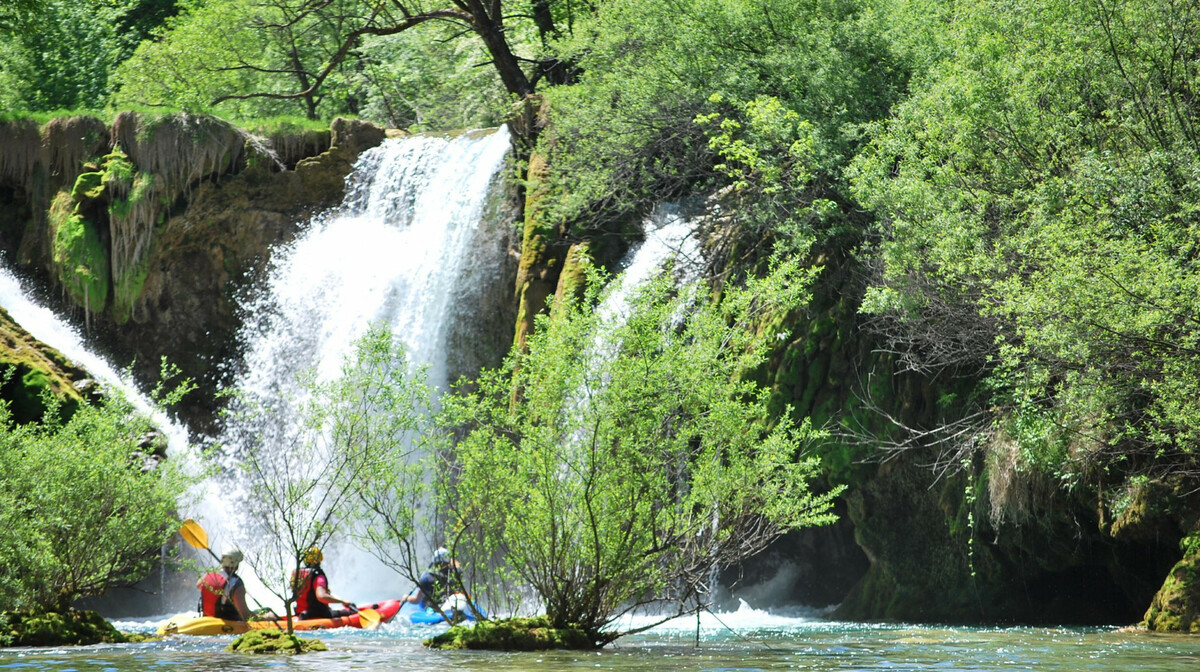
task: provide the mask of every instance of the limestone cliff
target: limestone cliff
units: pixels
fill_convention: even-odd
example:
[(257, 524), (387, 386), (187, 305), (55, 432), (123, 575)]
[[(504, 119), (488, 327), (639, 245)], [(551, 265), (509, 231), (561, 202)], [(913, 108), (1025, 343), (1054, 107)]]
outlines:
[(26, 120), (0, 126), (0, 246), (23, 268), (61, 290), (66, 310), (76, 313), (119, 363), (134, 361), (136, 374), (148, 380), (156, 376), (164, 355), (201, 385), (188, 417), (200, 426), (211, 419), (211, 392), (219, 382), (219, 363), (232, 356), (236, 291), (264, 266), (270, 246), (289, 239), (312, 213), (340, 203), (346, 175), (360, 152), (383, 141), (384, 130), (359, 121), (336, 120), (327, 134), (298, 133), (259, 137), (217, 119), (180, 114), (158, 118), (121, 112), (110, 126), (90, 116), (56, 120), (40, 127)]

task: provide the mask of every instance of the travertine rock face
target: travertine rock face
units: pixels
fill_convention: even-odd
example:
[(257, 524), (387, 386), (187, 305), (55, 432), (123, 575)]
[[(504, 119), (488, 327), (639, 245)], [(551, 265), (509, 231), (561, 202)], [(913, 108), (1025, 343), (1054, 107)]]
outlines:
[[(265, 266), (271, 246), (291, 238), (313, 214), (341, 202), (345, 181), (359, 153), (382, 142), (386, 131), (366, 122), (336, 119), (325, 143), (308, 133), (297, 143), (280, 136), (265, 142), (216, 120), (181, 115), (151, 120), (122, 112), (110, 127), (89, 117), (52, 122), (41, 128), (22, 121), (0, 126), (0, 210), (8, 219), (0, 224), (0, 242), (22, 268), (45, 281), (64, 304), (95, 332), (118, 366), (133, 362), (137, 376), (155, 380), (163, 355), (202, 386), (184, 415), (201, 426), (211, 417), (210, 399), (221, 374), (218, 364), (231, 356), (237, 324), (235, 294)], [(48, 226), (50, 205), (62, 191), (59, 221), (70, 221), (75, 229), (94, 233), (112, 263), (100, 272), (97, 263), (77, 263), (73, 250), (82, 254), (96, 246), (68, 245), (72, 238), (60, 232), (57, 251), (53, 232), (65, 229)], [(88, 296), (80, 288), (109, 286), (107, 301)], [(96, 282), (95, 272), (112, 273), (108, 285)], [(280, 153), (271, 154), (269, 144), (280, 145)]]

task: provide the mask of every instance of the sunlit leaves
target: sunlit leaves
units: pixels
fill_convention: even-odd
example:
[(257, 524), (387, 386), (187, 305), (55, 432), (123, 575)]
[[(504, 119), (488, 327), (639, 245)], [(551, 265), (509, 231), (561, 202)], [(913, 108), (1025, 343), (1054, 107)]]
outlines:
[(720, 304), (702, 299), (698, 286), (676, 289), (667, 276), (633, 293), (628, 317), (617, 322), (592, 306), (601, 299), (602, 278), (593, 274), (586, 299), (557, 305), (552, 317), (542, 317), (525, 353), (515, 351), (502, 371), (485, 373), (474, 388), (446, 400), (446, 419), (465, 433), (453, 452), (454, 485), (444, 498), (460, 522), (459, 557), (492, 558), (508, 581), (514, 576), (534, 588), (555, 623), (577, 623), (601, 643), (617, 635), (607, 629), (614, 618), (640, 605), (656, 604), (675, 614), (702, 606), (711, 566), (732, 563), (756, 552), (782, 531), (828, 521), (829, 495), (815, 496), (807, 487), (817, 463), (801, 455), (813, 431), (784, 419), (771, 423), (763, 391), (738, 375), (761, 360), (769, 344), (753, 328), (764, 316), (793, 308), (805, 299), (810, 274), (789, 263), (771, 277), (743, 290), (730, 289)]

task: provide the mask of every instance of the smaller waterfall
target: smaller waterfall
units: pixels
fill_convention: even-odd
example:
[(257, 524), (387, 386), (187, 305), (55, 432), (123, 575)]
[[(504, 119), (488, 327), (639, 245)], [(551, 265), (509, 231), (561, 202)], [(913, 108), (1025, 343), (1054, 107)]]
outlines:
[(629, 317), (629, 297), (641, 286), (662, 270), (664, 263), (671, 259), (675, 260), (676, 282), (682, 285), (694, 281), (699, 275), (701, 261), (698, 241), (695, 235), (696, 225), (694, 221), (682, 215), (679, 207), (673, 204), (664, 204), (655, 208), (643, 221), (644, 240), (634, 245), (618, 263), (616, 269), (617, 277), (607, 289), (597, 310), (604, 324), (615, 324)]
[(169, 450), (176, 455), (185, 453), (188, 442), (188, 434), (185, 428), (169, 419), (154, 407), (129, 379), (115, 369), (108, 361), (88, 348), (78, 330), (58, 317), (53, 311), (34, 300), (8, 268), (0, 266), (0, 304), (9, 313), (13, 320), (38, 340), (56, 349), (69, 359), (95, 376), (105, 385), (118, 389), (130, 399), (136, 407), (149, 414), (168, 439)]

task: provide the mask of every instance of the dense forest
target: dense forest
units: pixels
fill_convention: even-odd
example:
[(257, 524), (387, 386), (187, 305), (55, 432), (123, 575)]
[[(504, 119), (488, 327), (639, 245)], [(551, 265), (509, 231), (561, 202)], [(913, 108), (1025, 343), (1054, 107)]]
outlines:
[[(812, 487), (833, 496), (871, 567), (832, 589), (846, 618), (976, 621), (1137, 622), (1164, 629), (1200, 628), (1200, 462), (1200, 268), (1200, 23), (1195, 3), (1177, 0), (15, 0), (0, 7), (0, 118), (46, 120), (80, 114), (204, 115), (242, 127), (326, 128), (338, 116), (414, 132), (510, 125), (525, 197), (518, 345), (537, 344), (535, 315), (565, 282), (582, 302), (594, 295), (562, 260), (583, 254), (602, 267), (615, 260), (639, 216), (662, 202), (691, 199), (704, 203), (708, 296), (717, 304), (790, 262), (811, 272), (804, 301), (745, 319), (771, 346), (723, 373), (761, 385), (762, 399), (742, 387), (713, 394), (754, 397), (766, 433), (804, 424), (808, 454), (822, 459)], [(17, 170), (0, 162), (0, 178)]]

